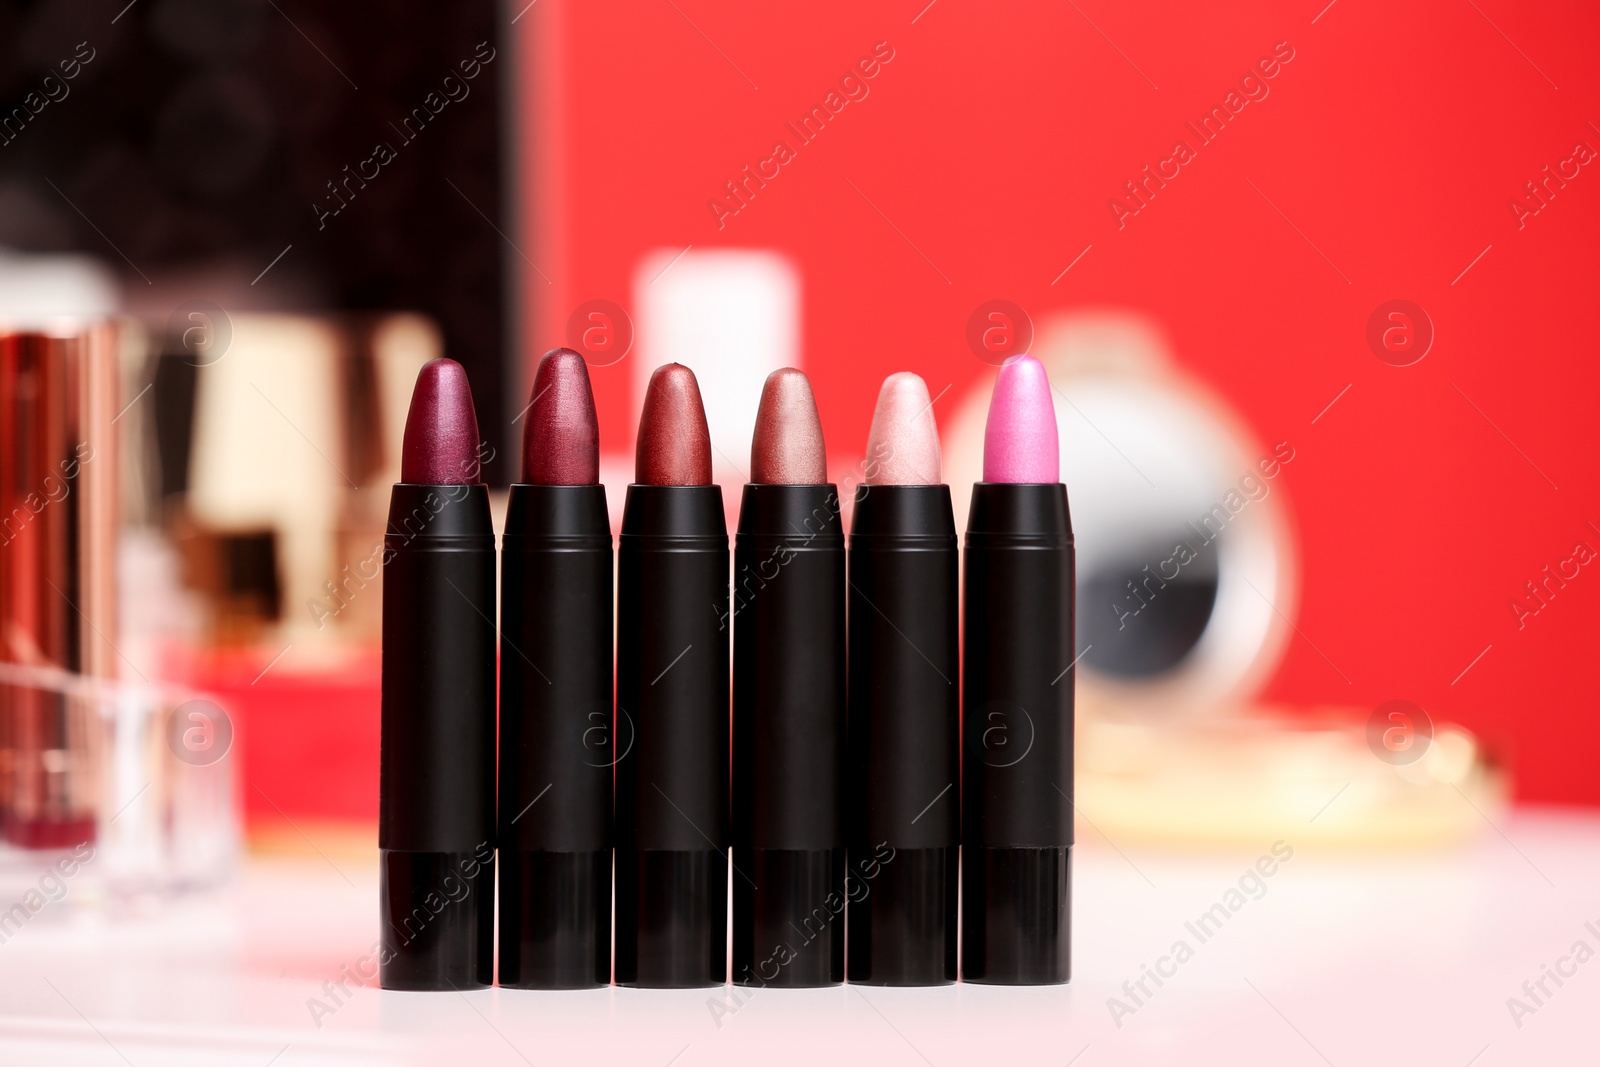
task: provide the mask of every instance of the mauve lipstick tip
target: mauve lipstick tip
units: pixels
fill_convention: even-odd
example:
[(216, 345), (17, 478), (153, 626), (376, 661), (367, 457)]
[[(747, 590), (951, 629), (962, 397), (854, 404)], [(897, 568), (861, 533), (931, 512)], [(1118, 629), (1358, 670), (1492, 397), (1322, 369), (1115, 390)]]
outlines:
[(698, 384), (692, 370), (680, 364), (672, 363), (656, 368), (647, 388), (640, 420), (636, 453), (636, 484), (662, 486), (700, 486), (713, 484), (709, 432)]
[(765, 381), (756, 419), (751, 451), (751, 482), (758, 484), (818, 485), (827, 482), (825, 445), (813, 391), (806, 375), (798, 369), (783, 368), (771, 373)]
[(478, 451), (480, 439), (470, 385), (464, 368), (451, 358), (439, 357), (424, 365), (416, 381), (403, 435), (401, 478), (402, 483), (449, 486), (479, 484), (482, 480)]
[(533, 384), (533, 394), (525, 418), (522, 462), (523, 480), (525, 484), (550, 485), (591, 485), (599, 483), (598, 423), (586, 362), (580, 354), (570, 349), (558, 348), (547, 352), (541, 359)]

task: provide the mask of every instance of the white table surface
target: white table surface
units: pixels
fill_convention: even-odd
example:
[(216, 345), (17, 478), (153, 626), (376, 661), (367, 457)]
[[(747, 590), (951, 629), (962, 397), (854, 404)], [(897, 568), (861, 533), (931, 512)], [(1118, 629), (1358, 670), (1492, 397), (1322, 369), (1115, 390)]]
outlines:
[[(1441, 1064), (1447, 1067), (1600, 1062), (1600, 957), (1587, 961), (1517, 1026), (1506, 1003), (1582, 940), (1600, 954), (1600, 891), (1600, 813), (1518, 809), (1467, 847), (1424, 855), (1344, 853), (1301, 848), (1203, 945), (1184, 927), (1224, 895), (1272, 841), (1246, 854), (1179, 856), (1081, 840), (1076, 854), (1074, 982), (1067, 987), (756, 990), (731, 1014), (732, 990), (418, 993), (357, 989), (335, 1013), (315, 1021), (307, 1001), (369, 952), (377, 936), (375, 862), (249, 860), (226, 890), (180, 900), (147, 917), (116, 920), (55, 903), (0, 948), (0, 1064), (208, 1065), (625, 1063), (656, 1067), (714, 1064), (1125, 1064)], [(1182, 938), (1195, 954), (1117, 1026), (1107, 1002)]]

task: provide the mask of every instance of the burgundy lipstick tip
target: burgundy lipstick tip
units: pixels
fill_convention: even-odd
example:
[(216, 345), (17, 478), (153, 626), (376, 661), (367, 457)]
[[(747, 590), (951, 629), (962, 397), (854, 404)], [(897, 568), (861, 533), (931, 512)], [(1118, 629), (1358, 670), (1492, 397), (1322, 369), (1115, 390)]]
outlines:
[(674, 363), (657, 368), (649, 382), (640, 419), (636, 455), (636, 480), (638, 484), (665, 486), (688, 486), (711, 485), (712, 477), (709, 431), (696, 378), (690, 368)]
[(540, 485), (591, 485), (599, 483), (598, 423), (586, 361), (578, 352), (559, 347), (542, 356), (533, 384), (533, 395), (525, 416), (522, 465), (524, 483)]
[(813, 391), (806, 375), (793, 367), (772, 372), (765, 381), (756, 419), (751, 452), (751, 482), (758, 484), (787, 485), (817, 485), (827, 482), (825, 445)]
[(453, 360), (441, 357), (428, 362), (420, 371), (414, 389), (403, 438), (401, 481), (410, 484), (451, 486), (481, 483), (481, 467), (478, 456), (479, 434), (470, 387), (464, 367)]

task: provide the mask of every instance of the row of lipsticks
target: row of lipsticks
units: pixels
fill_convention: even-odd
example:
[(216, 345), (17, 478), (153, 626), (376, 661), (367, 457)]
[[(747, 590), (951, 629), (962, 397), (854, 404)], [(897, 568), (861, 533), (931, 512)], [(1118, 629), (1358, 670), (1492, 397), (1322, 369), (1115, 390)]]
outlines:
[(656, 370), (646, 395), (616, 556), (598, 464), (598, 428), (586, 367), (579, 354), (557, 349), (540, 362), (524, 429), (523, 481), (512, 486), (498, 561), (487, 493), (478, 476), (476, 420), (463, 368), (438, 359), (421, 371), (406, 426), (401, 481), (393, 489), (384, 556), (381, 778), (381, 985), (394, 989), (465, 989), (493, 983), (497, 889), (499, 985), (526, 988), (706, 986), (728, 981), (728, 892), (732, 889), (732, 981), (749, 985), (942, 984), (959, 975), (970, 981), (1032, 985), (1069, 979), (1073, 715), (1073, 547), (1049, 384), (1038, 361), (1018, 356), (1000, 369), (988, 416), (982, 481), (975, 486), (966, 532), (964, 604), (955, 524), (928, 389), (914, 373), (891, 375), (880, 393), (847, 535), (809, 382), (799, 370), (775, 371), (763, 388), (731, 567), (722, 496), (711, 476), (711, 445), (695, 375), (675, 363)]

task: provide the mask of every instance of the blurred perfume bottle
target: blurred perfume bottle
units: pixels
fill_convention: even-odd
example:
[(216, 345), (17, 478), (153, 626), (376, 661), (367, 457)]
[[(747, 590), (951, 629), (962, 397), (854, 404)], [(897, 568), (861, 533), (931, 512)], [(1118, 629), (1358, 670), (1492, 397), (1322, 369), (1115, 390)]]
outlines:
[[(0, 660), (106, 678), (117, 675), (116, 610), (117, 463), (114, 422), (117, 414), (117, 329), (110, 322), (78, 323), (60, 319), (45, 329), (0, 330), (0, 487)], [(86, 707), (66, 692), (7, 688), (0, 692), (0, 823), (9, 842), (24, 848), (59, 848), (93, 840), (96, 780)]]

